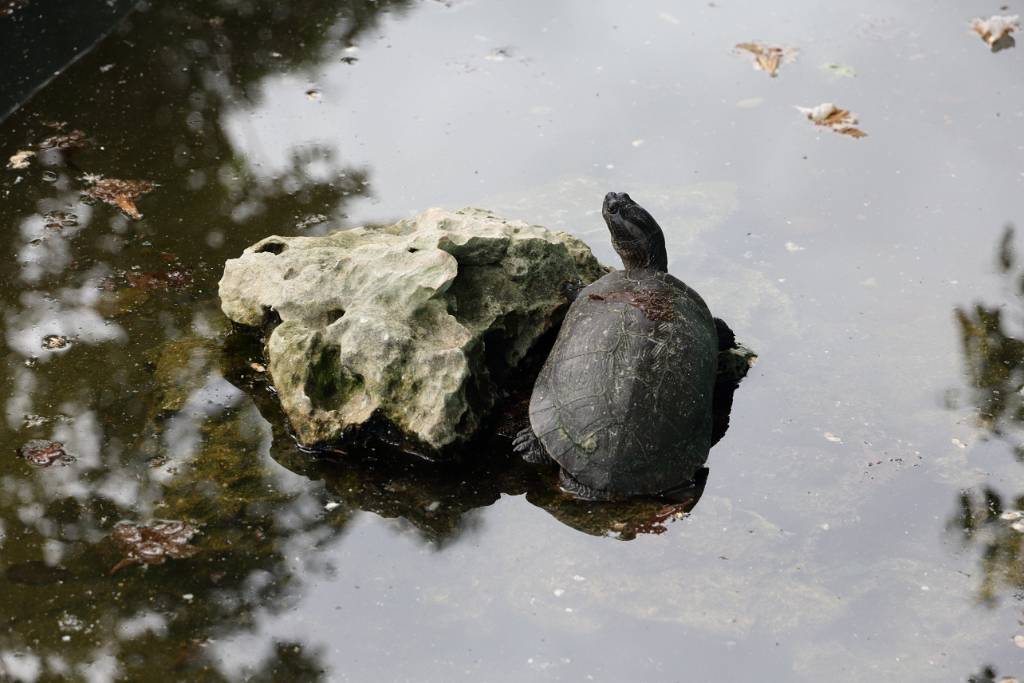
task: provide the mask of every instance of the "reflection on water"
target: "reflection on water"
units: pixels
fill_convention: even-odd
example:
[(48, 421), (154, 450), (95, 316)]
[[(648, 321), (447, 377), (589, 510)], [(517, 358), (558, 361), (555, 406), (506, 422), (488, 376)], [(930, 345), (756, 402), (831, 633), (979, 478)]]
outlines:
[[(41, 439), (69, 455), (64, 465), (35, 469), (26, 459), (0, 461), (0, 533), (4, 586), (0, 622), (18, 625), (0, 637), (0, 676), (33, 681), (39, 676), (141, 679), (158, 670), (179, 678), (226, 676), (209, 657), (211, 643), (249, 631), (255, 611), (283, 609), (306, 582), (335, 571), (315, 550), (339, 538), (359, 510), (399, 519), (437, 549), (475, 531), (480, 519), (474, 512), (506, 495), (523, 495), (586, 533), (625, 538), (658, 530), (697, 501), (667, 510), (662, 503), (589, 506), (573, 502), (509, 453), (507, 438), (482, 442), (472, 464), (446, 467), (395, 459), (314, 460), (294, 446), (266, 379), (248, 366), (259, 354), (224, 356), (232, 343), (212, 296), (222, 263), (269, 229), (326, 233), (342, 224), (347, 202), (371, 191), (369, 170), (345, 164), (333, 147), (307, 144), (290, 152), (289, 162), (269, 175), (232, 150), (239, 131), (219, 124), (228, 111), (260, 101), (260, 80), (279, 72), (300, 73), (333, 51), (346, 50), (386, 12), (402, 12), (404, 2), (221, 3), (202, 11), (160, 2), (143, 9), (105, 49), (99, 89), (92, 78), (64, 79), (9, 121), (6, 140), (26, 149), (52, 135), (51, 118), (85, 130), (91, 144), (71, 155), (41, 154), (2, 189), (17, 252), (0, 273), (20, 293), (5, 302), (4, 336), (8, 353), (1, 372), (7, 387), (3, 441), (17, 448)], [(325, 668), (318, 649), (283, 641), (243, 668), (249, 680), (319, 680)], [(147, 220), (135, 224), (114, 208), (88, 200), (85, 173), (152, 179), (160, 185), (138, 202)], [(154, 31), (187, 35), (184, 41), (154, 41), (158, 50), (132, 49)], [(136, 115), (154, 121), (145, 143), (125, 137)], [(152, 530), (185, 529), (180, 548)], [(127, 91), (130, 105), (105, 109), (103, 102)]]
[[(346, 164), (332, 149), (309, 146), (294, 150), (287, 166), (271, 177), (259, 174), (234, 149), (219, 120), (226, 110), (259, 100), (259, 81), (271, 73), (306, 69), (334, 46), (346, 47), (375, 25), (381, 12), (400, 10), (409, 2), (223, 2), (196, 10), (174, 2), (144, 6), (104, 47), (99, 77), (63, 78), (6, 122), (3, 147), (32, 148), (54, 133), (53, 120), (84, 130), (91, 144), (70, 155), (40, 152), (27, 169), (4, 177), (3, 214), (12, 230), (14, 257), (0, 265), (0, 279), (19, 293), (3, 302), (7, 357), (0, 370), (7, 392), (2, 440), (11, 450), (39, 438), (61, 444), (70, 457), (64, 464), (36, 469), (26, 460), (0, 460), (0, 542), (4, 582), (0, 604), (0, 679), (34, 680), (39, 677), (144, 680), (159, 670), (176, 679), (222, 679), (208, 656), (208, 643), (250, 629), (252, 611), (283, 603), (309, 577), (332, 571), (306, 555), (342, 533), (353, 511), (348, 507), (326, 511), (323, 487), (302, 485), (268, 458), (271, 429), (240, 391), (223, 379), (219, 365), (224, 335), (220, 314), (210, 300), (222, 263), (270, 226), (292, 227), (312, 215), (341, 216), (349, 199), (369, 192), (368, 172)], [(278, 642), (267, 658), (246, 663), (252, 680), (319, 680), (324, 670), (320, 652), (296, 642)], [(85, 173), (154, 180), (160, 185), (138, 202), (148, 221), (133, 224), (115, 209), (85, 198)], [(146, 559), (161, 535), (126, 545), (124, 529), (166, 529), (156, 520), (174, 520), (190, 545), (163, 544), (158, 562)], [(137, 116), (152, 122), (144, 141), (130, 137)], [(331, 220), (322, 220), (309, 231), (330, 229)], [(161, 40), (164, 33), (187, 36), (184, 40)]]
[[(979, 425), (993, 438), (1006, 442), (1019, 462), (1024, 466), (1024, 397), (1024, 340), (1014, 335), (1013, 326), (1020, 324), (1024, 306), (1024, 264), (1019, 264), (1013, 226), (1007, 226), (998, 245), (996, 260), (999, 272), (1006, 282), (1009, 293), (1016, 296), (1016, 310), (1005, 305), (978, 303), (969, 308), (957, 308), (956, 319), (960, 330), (966, 370)], [(1015, 514), (1024, 509), (1024, 489), (1007, 494), (1000, 493), (993, 487), (987, 485), (960, 493), (958, 516), (950, 524), (959, 529), (966, 542), (979, 546), (982, 559), (983, 579), (980, 594), (983, 601), (992, 602), (1005, 591), (1024, 591), (1024, 524), (1018, 523), (1024, 516)], [(1023, 328), (1016, 335), (1024, 335)]]
[[(931, 3), (693, 3), (388, 0), (155, 2), (142, 5), (121, 28), (0, 126), (0, 160), (31, 149), (26, 168), (1, 168), (0, 377), (0, 678), (23, 680), (285, 680), (676, 680), (734, 680), (943, 681), (1019, 673), (1020, 549), (1007, 513), (1020, 507), (1020, 421), (1019, 306), (989, 291), (978, 259), (991, 257), (988, 229), (1015, 215), (1023, 177), (1006, 151), (1023, 109), (1019, 48), (992, 54), (967, 27), (972, 12)], [(623, 506), (585, 504), (558, 494), (554, 476), (507, 457), (507, 438), (489, 435), (461, 462), (437, 466), (366, 451), (312, 457), (296, 448), (260, 365), (259, 344), (232, 335), (214, 301), (223, 262), (267, 234), (317, 234), (363, 222), (388, 222), (430, 205), (478, 205), (584, 236), (607, 263), (615, 261), (596, 208), (610, 187), (625, 187), (663, 214), (675, 273), (699, 290), (746, 342), (771, 359), (737, 394), (730, 431), (714, 451), (705, 488), (678, 510), (644, 502)], [(871, 136), (857, 142), (808, 127), (791, 106), (836, 101), (872, 120)], [(155, 182), (133, 221), (116, 207), (84, 198), (86, 174)], [(772, 80), (735, 57), (732, 45), (756, 39), (800, 48), (800, 57)], [(194, 529), (185, 549), (142, 547), (129, 528)], [(962, 354), (968, 370), (970, 412), (934, 400), (959, 380)], [(39, 148), (48, 137), (80, 130), (90, 143), (70, 155)], [(948, 311), (972, 298), (986, 302), (960, 310), (966, 353), (959, 351)], [(949, 517), (964, 552), (951, 553), (937, 530)], [(1017, 257), (1004, 269), (1015, 293), (1020, 279)], [(851, 77), (833, 78), (821, 65), (843, 64)]]
[[(1019, 464), (1024, 465), (1024, 369), (1024, 329), (1019, 328), (1024, 310), (1024, 264), (1019, 263), (1014, 226), (1006, 226), (998, 245), (996, 262), (998, 271), (1004, 280), (1011, 305), (978, 303), (969, 308), (957, 308), (955, 314), (960, 331), (966, 372), (978, 426), (992, 438), (1007, 443)], [(995, 482), (960, 491), (957, 514), (950, 519), (946, 526), (959, 535), (964, 545), (977, 549), (981, 567), (980, 601), (993, 607), (1003, 595), (1024, 598), (1024, 488), (1002, 493)], [(995, 668), (986, 665), (980, 673), (969, 678), (969, 683), (994, 683), (999, 679)]]
[[(475, 510), (492, 505), (504, 495), (521, 495), (568, 526), (588, 534), (632, 541), (638, 534), (665, 532), (665, 524), (690, 512), (700, 499), (709, 472), (705, 467), (688, 496), (671, 504), (655, 499), (608, 503), (586, 502), (559, 491), (556, 472), (554, 467), (547, 471), (524, 463), (511, 449), (511, 438), (526, 424), (529, 393), (543, 354), (535, 354), (523, 364), (533, 369), (525, 371), (498, 414), (481, 431), (481, 435), (446, 462), (430, 462), (398, 451), (377, 439), (340, 450), (331, 449), (312, 452), (300, 450), (287, 430), (288, 424), (266, 375), (253, 359), (262, 360), (261, 342), (250, 332), (239, 332), (230, 336), (223, 362), (226, 378), (247, 392), (275, 432), (269, 454), (281, 465), (312, 480), (322, 480), (336, 502), (388, 518), (398, 518), (435, 547), (442, 548), (476, 528)], [(734, 376), (718, 381), (714, 404), (715, 442), (721, 439), (728, 428), (732, 399), (740, 381)]]

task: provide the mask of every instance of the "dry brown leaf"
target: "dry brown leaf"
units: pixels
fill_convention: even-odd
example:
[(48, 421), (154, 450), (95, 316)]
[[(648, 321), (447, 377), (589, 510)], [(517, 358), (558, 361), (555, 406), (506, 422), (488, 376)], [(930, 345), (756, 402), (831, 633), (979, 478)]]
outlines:
[(18, 455), (36, 467), (48, 467), (53, 464), (58, 463), (68, 465), (76, 459), (68, 454), (63, 443), (49, 440), (32, 440), (23, 445), (18, 451)]
[(771, 77), (776, 77), (780, 64), (794, 61), (796, 50), (777, 46), (768, 46), (755, 42), (747, 42), (736, 44), (735, 49), (748, 51), (755, 57), (754, 68), (768, 72)]
[(112, 567), (108, 574), (113, 575), (122, 568), (133, 564), (156, 565), (162, 564), (168, 559), (184, 559), (192, 557), (199, 552), (199, 548), (188, 543), (197, 532), (197, 528), (185, 522), (176, 520), (156, 520), (147, 525), (140, 525), (130, 522), (123, 521), (115, 525), (110, 536), (124, 554), (124, 558)]
[(1005, 16), (995, 15), (987, 19), (976, 18), (971, 21), (971, 28), (990, 46), (991, 46), (1020, 28), (1019, 23), (1019, 15)]
[(852, 126), (847, 126), (845, 127), (833, 127), (833, 130), (838, 133), (856, 138), (866, 137), (867, 135), (864, 131)]
[(50, 136), (39, 143), (38, 147), (43, 150), (50, 149), (56, 149), (64, 151), (71, 151), (84, 148), (88, 145), (88, 140), (84, 132), (76, 129), (64, 134)]
[(796, 108), (815, 124), (827, 127), (838, 133), (856, 138), (866, 137), (866, 133), (855, 126), (858, 122), (856, 115), (848, 110), (837, 107), (831, 103), (824, 103), (815, 107), (809, 108), (796, 106)]
[(136, 220), (142, 219), (142, 215), (138, 210), (135, 204), (136, 200), (153, 190), (157, 185), (151, 181), (129, 180), (124, 180), (88, 175), (83, 180), (92, 184), (84, 193), (89, 196), (119, 208), (127, 215)]

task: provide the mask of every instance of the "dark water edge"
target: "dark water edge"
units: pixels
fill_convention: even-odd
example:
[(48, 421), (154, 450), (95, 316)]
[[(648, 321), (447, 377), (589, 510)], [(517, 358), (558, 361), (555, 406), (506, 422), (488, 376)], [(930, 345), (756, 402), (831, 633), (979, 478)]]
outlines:
[[(975, 12), (1013, 14), (1018, 8), (867, 2), (851, 6), (736, 2), (668, 3), (371, 2), (151, 2), (140, 7), (115, 32), (0, 125), (2, 158), (78, 129), (91, 141), (83, 150), (41, 152), (22, 170), (0, 169), (0, 213), (7, 223), (2, 282), (4, 416), (0, 428), (0, 677), (21, 680), (564, 680), (994, 681), (1023, 674), (1024, 540), (1012, 511), (1024, 508), (1020, 397), (1024, 354), (1019, 224), (1022, 183), (1019, 136), (1024, 110), (1019, 49), (990, 50), (967, 26)], [(728, 434), (712, 452), (704, 494), (688, 514), (582, 505), (559, 496), (551, 476), (510, 459), (499, 433), (459, 464), (435, 465), (368, 452), (317, 459), (295, 447), (258, 362), (258, 344), (235, 337), (216, 305), (222, 262), (266, 234), (311, 234), (400, 218), (432, 205), (479, 206), (582, 236), (604, 263), (616, 263), (598, 212), (607, 190), (629, 191), (666, 229), (671, 272), (696, 288), (761, 359), (736, 395)], [(195, 555), (118, 566), (127, 551), (110, 537), (119, 521), (144, 525), (162, 518), (194, 525)], [(83, 196), (85, 173), (160, 184), (137, 201), (142, 221)], [(867, 136), (856, 140), (813, 125), (792, 108), (830, 101), (855, 111)], [(731, 47), (757, 38), (800, 50), (772, 79)], [(16, 454), (36, 438), (64, 443), (69, 458), (41, 468)], [(67, 339), (62, 348), (42, 348), (49, 334)]]

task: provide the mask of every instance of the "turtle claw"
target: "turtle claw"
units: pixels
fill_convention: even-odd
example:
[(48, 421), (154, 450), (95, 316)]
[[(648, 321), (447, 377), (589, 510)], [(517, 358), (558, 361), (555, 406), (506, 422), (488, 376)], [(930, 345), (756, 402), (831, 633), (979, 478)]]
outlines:
[(566, 301), (570, 303), (574, 301), (585, 286), (581, 280), (577, 279), (574, 280), (562, 282), (560, 289), (562, 294)]
[(513, 450), (526, 462), (539, 465), (548, 464), (552, 462), (540, 441), (533, 432), (532, 428), (528, 426), (518, 432), (513, 441)]
[(614, 500), (615, 497), (606, 492), (595, 489), (580, 482), (562, 468), (559, 475), (559, 488), (563, 491), (577, 498), (587, 501), (607, 501)]

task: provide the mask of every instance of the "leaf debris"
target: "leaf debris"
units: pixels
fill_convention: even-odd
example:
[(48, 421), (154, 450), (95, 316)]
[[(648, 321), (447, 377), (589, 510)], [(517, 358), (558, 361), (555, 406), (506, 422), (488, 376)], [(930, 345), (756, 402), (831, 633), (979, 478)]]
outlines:
[(84, 132), (76, 129), (69, 132), (50, 136), (45, 139), (38, 144), (39, 149), (44, 150), (51, 149), (55, 149), (63, 151), (73, 151), (87, 147), (89, 142)]
[(776, 77), (779, 67), (783, 63), (790, 63), (794, 61), (797, 53), (796, 49), (777, 46), (769, 46), (759, 42), (744, 42), (736, 45), (734, 49), (750, 52), (754, 57), (753, 65), (755, 69), (766, 71), (772, 78)]
[(855, 114), (846, 109), (842, 109), (831, 103), (825, 103), (809, 108), (797, 106), (798, 110), (817, 125), (828, 127), (838, 133), (857, 138), (866, 137), (866, 133), (856, 127), (858, 120)]
[(41, 344), (42, 348), (49, 350), (63, 349), (69, 345), (70, 341), (67, 337), (62, 335), (51, 334), (43, 337)]
[(182, 559), (194, 556), (200, 549), (187, 543), (198, 531), (195, 527), (183, 521), (171, 520), (157, 520), (147, 525), (139, 525), (129, 522), (119, 522), (112, 531), (111, 538), (126, 555), (109, 572), (110, 576), (125, 566), (133, 564), (156, 565), (164, 563), (168, 559)]
[(63, 211), (50, 211), (43, 215), (45, 228), (56, 231), (65, 228), (76, 227), (78, 224), (78, 218), (76, 214)]
[(971, 21), (971, 28), (991, 47), (1020, 28), (1019, 21), (1019, 15), (994, 15), (987, 19), (975, 18)]
[(64, 465), (74, 462), (74, 458), (67, 453), (63, 443), (56, 441), (37, 439), (25, 443), (18, 451), (19, 456), (31, 464), (40, 467), (48, 467), (56, 463)]
[(29, 159), (34, 156), (35, 156), (36, 152), (31, 150), (19, 150), (18, 152), (10, 157), (7, 166), (8, 169), (23, 169), (29, 167)]
[(151, 181), (139, 180), (123, 180), (88, 174), (82, 179), (92, 185), (84, 191), (86, 195), (117, 207), (130, 217), (136, 220), (142, 219), (142, 215), (135, 206), (135, 201), (159, 186)]

